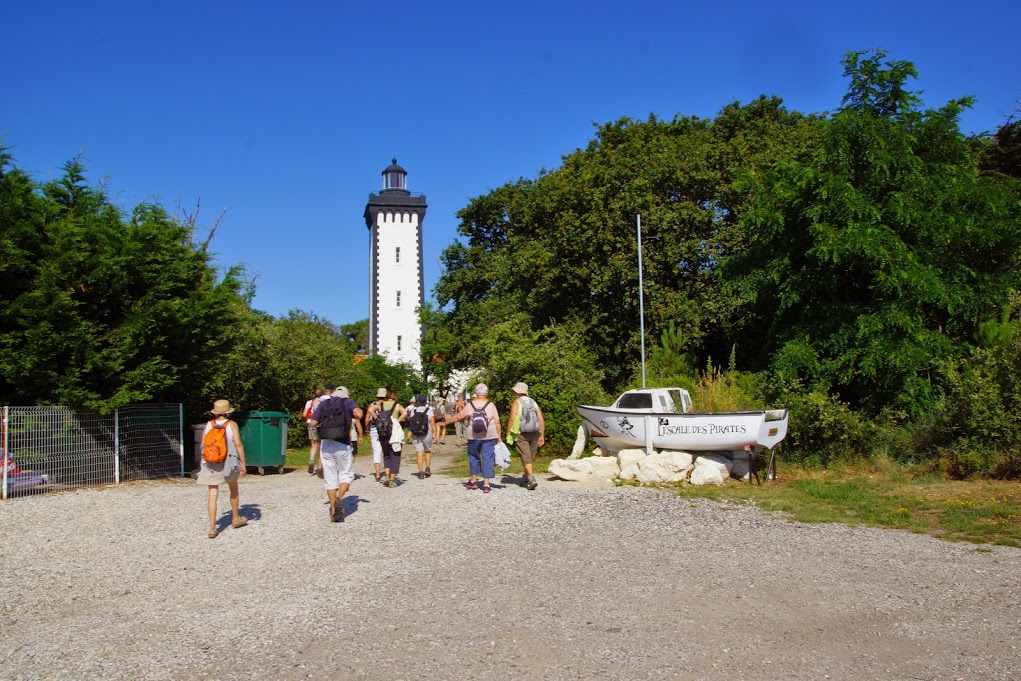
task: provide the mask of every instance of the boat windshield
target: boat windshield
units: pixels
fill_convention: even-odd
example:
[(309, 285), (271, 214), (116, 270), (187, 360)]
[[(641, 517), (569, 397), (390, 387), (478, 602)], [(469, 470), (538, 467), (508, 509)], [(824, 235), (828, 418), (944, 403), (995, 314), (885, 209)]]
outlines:
[(652, 409), (652, 395), (649, 393), (627, 393), (622, 395), (617, 406), (618, 408), (635, 409)]
[(671, 390), (670, 392), (673, 402), (674, 413), (683, 413), (690, 410), (690, 405), (687, 396), (679, 390)]

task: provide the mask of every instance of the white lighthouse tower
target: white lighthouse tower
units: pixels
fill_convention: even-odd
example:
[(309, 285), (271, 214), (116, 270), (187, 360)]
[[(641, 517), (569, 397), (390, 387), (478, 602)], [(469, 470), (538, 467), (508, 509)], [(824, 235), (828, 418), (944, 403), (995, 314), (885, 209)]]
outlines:
[(422, 227), (427, 207), (425, 194), (411, 194), (407, 187), (407, 173), (394, 158), (391, 165), (382, 171), (383, 186), (379, 194), (370, 194), (364, 215), (370, 234), (370, 352), (384, 355), (391, 361), (404, 361), (421, 370), (420, 348), (422, 332), (417, 309), (424, 304), (424, 288), (422, 242)]

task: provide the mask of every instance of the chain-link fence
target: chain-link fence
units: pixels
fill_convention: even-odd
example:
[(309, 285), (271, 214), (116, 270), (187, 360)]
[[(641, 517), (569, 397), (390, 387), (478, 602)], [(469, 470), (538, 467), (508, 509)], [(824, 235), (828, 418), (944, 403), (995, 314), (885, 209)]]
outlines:
[(65, 407), (3, 407), (0, 484), (3, 499), (41, 492), (71, 489), (83, 486), (183, 475), (183, 410), (180, 404), (166, 405), (132, 405), (106, 415), (78, 411)]

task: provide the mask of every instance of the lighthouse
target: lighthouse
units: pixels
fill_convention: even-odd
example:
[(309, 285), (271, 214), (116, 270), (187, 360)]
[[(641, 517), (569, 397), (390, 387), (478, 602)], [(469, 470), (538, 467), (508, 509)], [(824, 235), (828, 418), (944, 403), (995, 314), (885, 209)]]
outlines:
[(417, 310), (424, 304), (424, 289), (422, 239), (422, 227), (427, 207), (425, 194), (411, 194), (407, 185), (407, 173), (394, 156), (391, 164), (382, 171), (382, 189), (377, 193), (371, 193), (363, 215), (370, 234), (370, 254), (369, 319), (370, 325), (369, 352), (383, 355), (391, 362), (406, 362), (421, 370), (420, 352), (422, 332)]

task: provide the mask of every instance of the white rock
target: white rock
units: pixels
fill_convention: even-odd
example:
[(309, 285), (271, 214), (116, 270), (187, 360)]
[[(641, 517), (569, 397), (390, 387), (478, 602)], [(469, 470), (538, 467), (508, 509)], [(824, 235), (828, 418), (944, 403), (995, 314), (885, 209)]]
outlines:
[(592, 456), (605, 456), (607, 455), (599, 446), (595, 447), (592, 453)]
[(696, 461), (689, 480), (691, 484), (698, 485), (713, 484), (720, 485), (724, 484), (725, 478), (729, 476), (732, 465), (731, 460), (721, 455), (710, 454), (699, 456)]
[(578, 429), (576, 439), (571, 453), (568, 458), (572, 460), (578, 459), (583, 451), (586, 443), (586, 432), (584, 426), (579, 426)]
[(617, 454), (617, 458), (619, 466), (622, 471), (627, 467), (633, 464), (636, 464), (646, 457), (646, 452), (641, 449), (622, 449)]
[(612, 480), (618, 477), (620, 473), (620, 468), (617, 457), (613, 456), (593, 456), (582, 460), (590, 463), (592, 467), (592, 476), (608, 480)]
[(637, 463), (638, 469), (635, 475), (635, 479), (644, 484), (657, 483), (669, 483), (685, 481), (692, 464), (692, 456), (686, 452), (674, 451), (662, 451), (648, 456)]
[(550, 462), (548, 469), (549, 473), (563, 480), (574, 481), (578, 481), (586, 478), (590, 476), (592, 472), (592, 465), (588, 459), (582, 459), (568, 460), (556, 459)]
[(622, 480), (632, 480), (636, 478), (639, 468), (639, 464), (636, 462), (628, 465), (620, 469), (619, 478)]

